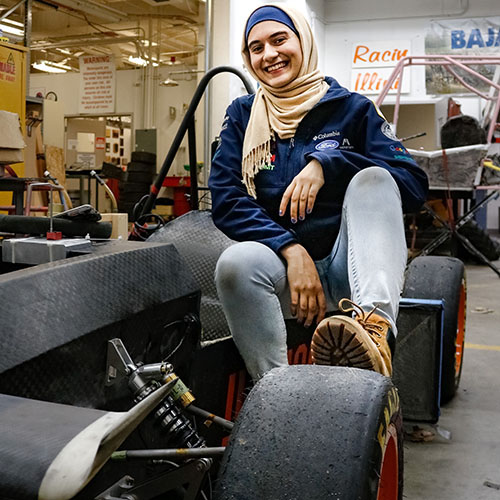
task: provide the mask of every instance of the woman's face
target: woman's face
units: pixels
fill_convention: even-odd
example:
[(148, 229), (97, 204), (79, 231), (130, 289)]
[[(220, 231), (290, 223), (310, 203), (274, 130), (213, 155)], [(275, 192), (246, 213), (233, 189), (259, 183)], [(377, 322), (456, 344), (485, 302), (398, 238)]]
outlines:
[(264, 21), (255, 25), (249, 33), (247, 42), (251, 65), (259, 80), (270, 87), (280, 88), (286, 85), (296, 78), (300, 70), (303, 58), (300, 40), (292, 30), (283, 24), (275, 21)]

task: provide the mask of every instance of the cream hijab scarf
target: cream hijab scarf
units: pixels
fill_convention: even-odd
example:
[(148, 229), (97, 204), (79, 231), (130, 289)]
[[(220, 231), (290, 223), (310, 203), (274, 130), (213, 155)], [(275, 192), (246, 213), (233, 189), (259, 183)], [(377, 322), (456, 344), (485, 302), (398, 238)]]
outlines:
[(275, 133), (282, 139), (293, 137), (300, 122), (305, 115), (325, 94), (330, 86), (324, 81), (324, 76), (317, 68), (317, 50), (310, 26), (302, 13), (284, 5), (272, 5), (284, 11), (291, 18), (298, 33), (302, 49), (303, 61), (297, 77), (283, 88), (273, 88), (261, 82), (252, 68), (244, 32), (241, 52), (246, 66), (251, 75), (260, 82), (252, 107), (250, 116), (243, 143), (242, 158), (242, 173), (243, 181), (249, 194), (256, 198), (254, 179), (255, 175), (271, 160), (271, 142)]

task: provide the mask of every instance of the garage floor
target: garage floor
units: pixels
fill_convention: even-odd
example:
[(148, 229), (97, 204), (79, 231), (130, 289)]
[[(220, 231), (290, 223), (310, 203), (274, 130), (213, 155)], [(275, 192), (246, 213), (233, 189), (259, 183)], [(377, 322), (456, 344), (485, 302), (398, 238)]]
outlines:
[[(500, 500), (500, 279), (489, 267), (467, 265), (467, 283), (468, 287), (465, 355), (461, 383), (456, 397), (443, 410), (438, 424), (440, 429), (451, 432), (451, 438), (447, 440), (437, 433), (432, 441), (416, 443), (405, 442), (405, 500)], [(435, 431), (431, 426), (421, 425), (423, 429)], [(500, 268), (500, 260), (495, 265)]]

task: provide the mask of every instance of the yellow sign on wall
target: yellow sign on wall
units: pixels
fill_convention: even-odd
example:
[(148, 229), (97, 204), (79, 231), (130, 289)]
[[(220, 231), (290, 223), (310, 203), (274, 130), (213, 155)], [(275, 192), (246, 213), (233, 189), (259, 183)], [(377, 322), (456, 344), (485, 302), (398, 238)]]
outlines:
[[(19, 114), (21, 125), (24, 133), (25, 127), (26, 89), (26, 54), (28, 49), (24, 47), (4, 42), (0, 42), (0, 109)], [(6, 192), (0, 192), (0, 205), (7, 205), (11, 203), (12, 195)], [(19, 163), (12, 166), (19, 177), (24, 176), (24, 163)]]
[(26, 81), (26, 75), (25, 60), (27, 48), (7, 43), (0, 42), (0, 109), (16, 113), (20, 116), (21, 122), (24, 126), (25, 117)]

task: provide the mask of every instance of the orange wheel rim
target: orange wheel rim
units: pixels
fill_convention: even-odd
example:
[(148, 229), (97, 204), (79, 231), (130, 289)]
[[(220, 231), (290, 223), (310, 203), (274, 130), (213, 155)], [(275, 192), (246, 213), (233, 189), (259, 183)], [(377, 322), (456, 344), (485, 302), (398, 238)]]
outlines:
[(399, 486), (399, 468), (398, 441), (397, 432), (394, 424), (390, 424), (387, 430), (386, 441), (382, 458), (377, 500), (398, 500)]
[(458, 309), (457, 328), (455, 348), (455, 380), (459, 380), (458, 379), (460, 375), (463, 357), (465, 334), (466, 306), (466, 290), (465, 279), (463, 279), (461, 284), (460, 291), (459, 305)]

